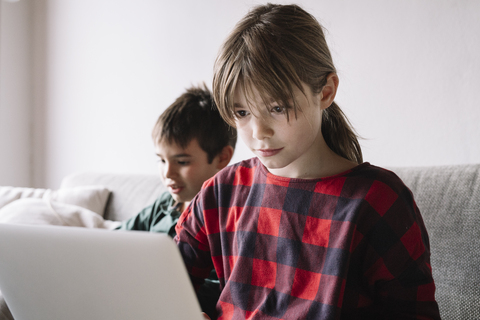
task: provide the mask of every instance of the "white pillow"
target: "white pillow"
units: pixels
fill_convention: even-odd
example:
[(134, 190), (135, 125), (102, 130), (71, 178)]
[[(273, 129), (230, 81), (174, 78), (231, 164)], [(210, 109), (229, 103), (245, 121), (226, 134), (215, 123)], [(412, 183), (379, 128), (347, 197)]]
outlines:
[(102, 186), (82, 186), (70, 188), (63, 188), (56, 190), (36, 188), (24, 188), (18, 187), (0, 186), (0, 209), (6, 205), (16, 200), (26, 198), (39, 198), (82, 207), (99, 214), (103, 217), (105, 208), (110, 192), (109, 190)]
[(122, 222), (104, 220), (102, 216), (90, 210), (78, 206), (45, 199), (31, 198), (24, 198), (12, 202), (0, 209), (0, 223), (39, 225), (48, 225), (67, 226), (93, 228), (101, 228), (112, 229), (118, 226)]

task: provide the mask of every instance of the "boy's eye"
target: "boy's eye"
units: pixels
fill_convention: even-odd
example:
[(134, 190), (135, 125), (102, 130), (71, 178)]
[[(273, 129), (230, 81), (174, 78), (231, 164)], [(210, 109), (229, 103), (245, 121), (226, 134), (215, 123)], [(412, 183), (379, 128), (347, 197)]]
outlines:
[(178, 164), (182, 166), (185, 166), (190, 164), (190, 162), (188, 161), (177, 161)]

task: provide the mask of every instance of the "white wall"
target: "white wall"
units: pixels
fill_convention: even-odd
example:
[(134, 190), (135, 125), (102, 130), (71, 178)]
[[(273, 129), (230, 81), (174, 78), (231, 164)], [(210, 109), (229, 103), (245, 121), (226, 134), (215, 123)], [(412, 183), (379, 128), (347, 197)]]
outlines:
[(29, 186), (32, 182), (31, 122), (32, 88), (30, 78), (32, 65), (31, 64), (32, 30), (30, 21), (32, 17), (30, 7), (26, 1), (18, 3), (11, 3), (1, 0), (0, 5), (0, 185)]
[(438, 165), (480, 162), (480, 1), (469, 0), (451, 1), (417, 1), (413, 0), (393, 1), (333, 1), (323, 16), (321, 9), (316, 11), (330, 31), (330, 36), (341, 78), (341, 89), (338, 100), (362, 136), (369, 140), (362, 142), (365, 159), (383, 166)]
[(154, 0), (133, 1), (129, 0), (76, 1), (50, 0), (46, 3), (45, 48), (46, 56), (44, 77), (45, 89), (45, 125), (37, 128), (38, 134), (44, 136), (44, 141), (35, 146), (43, 150), (44, 169), (36, 174), (43, 174), (44, 185), (55, 187), (66, 174), (78, 171), (127, 172), (157, 172), (155, 156), (150, 136), (151, 130), (158, 116), (188, 86), (205, 81), (210, 85), (214, 58), (222, 40), (248, 6), (221, 1), (166, 2)]
[[(156, 164), (150, 139), (150, 131), (158, 115), (188, 86), (205, 80), (210, 87), (213, 62), (222, 40), (255, 1), (196, 0), (176, 1), (142, 0), (40, 0), (35, 3), (35, 111), (35, 156), (33, 182), (38, 186), (57, 187), (66, 174), (79, 171), (125, 172), (156, 172)], [(480, 162), (480, 90), (480, 2), (473, 0), (425, 0), (421, 1), (341, 0), (334, 1), (304, 0), (297, 2), (315, 15), (328, 30), (327, 37), (340, 75), (340, 86), (337, 100), (360, 134), (366, 139), (361, 142), (365, 160), (380, 166), (433, 165)], [(241, 144), (234, 157), (235, 161), (252, 156)]]

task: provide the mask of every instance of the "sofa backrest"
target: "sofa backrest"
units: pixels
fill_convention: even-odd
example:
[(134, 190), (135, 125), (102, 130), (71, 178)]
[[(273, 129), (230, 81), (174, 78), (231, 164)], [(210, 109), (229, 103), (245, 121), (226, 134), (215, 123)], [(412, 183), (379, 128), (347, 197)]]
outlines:
[(391, 168), (404, 182), (411, 189), (424, 220), (429, 235), (431, 248), (431, 263), (436, 284), (436, 298), (438, 302), (442, 319), (480, 319), (480, 164), (475, 165), (465, 165), (411, 168)]
[(62, 181), (61, 188), (92, 185), (100, 185), (105, 187), (111, 191), (105, 210), (104, 218), (110, 220), (123, 221), (138, 213), (142, 209), (146, 206), (152, 204), (166, 189), (163, 185), (158, 175), (150, 174), (116, 174), (94, 173), (76, 173), (65, 177)]

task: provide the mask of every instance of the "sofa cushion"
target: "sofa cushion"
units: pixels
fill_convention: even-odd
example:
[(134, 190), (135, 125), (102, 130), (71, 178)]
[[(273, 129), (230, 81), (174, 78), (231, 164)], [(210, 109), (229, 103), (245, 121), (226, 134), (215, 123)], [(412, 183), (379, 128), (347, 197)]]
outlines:
[(110, 220), (123, 221), (138, 213), (143, 208), (153, 203), (166, 189), (163, 185), (158, 175), (150, 174), (119, 174), (97, 173), (76, 173), (65, 177), (62, 181), (61, 188), (69, 188), (86, 185), (101, 185), (112, 191), (105, 210), (104, 218)]
[(443, 319), (480, 319), (480, 165), (458, 165), (450, 166), (407, 168), (392, 168), (413, 192), (415, 199), (423, 217), (429, 235), (431, 248), (431, 263), (437, 290), (436, 296)]
[(39, 225), (47, 225), (68, 226), (92, 228), (101, 228), (112, 229), (119, 226), (120, 222), (116, 221), (104, 220), (102, 216), (95, 212), (79, 206), (45, 199), (29, 198), (24, 198), (12, 202), (0, 209), (0, 223)]
[(30, 198), (43, 199), (78, 206), (89, 210), (103, 216), (109, 195), (111, 191), (100, 185), (85, 185), (69, 188), (63, 188), (56, 190), (37, 188), (28, 188), (5, 186), (0, 186), (0, 209), (9, 204), (20, 199)]

